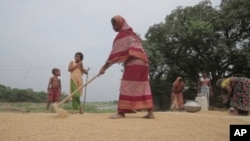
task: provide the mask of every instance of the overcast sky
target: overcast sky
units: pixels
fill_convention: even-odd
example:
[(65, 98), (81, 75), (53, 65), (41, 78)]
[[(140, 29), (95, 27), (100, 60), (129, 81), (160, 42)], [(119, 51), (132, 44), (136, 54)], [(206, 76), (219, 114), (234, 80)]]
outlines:
[[(143, 38), (149, 27), (164, 21), (165, 17), (171, 13), (178, 6), (192, 6), (197, 4), (202, 0), (104, 0), (12, 0), (0, 0), (0, 84), (14, 88), (18, 88), (25, 89), (30, 88), (36, 91), (46, 91), (49, 79), (52, 76), (51, 69), (55, 67), (61, 69), (62, 92), (69, 93), (69, 83), (70, 75), (67, 70), (69, 62), (74, 59), (74, 54), (79, 51), (84, 52), (84, 64), (85, 68), (90, 68), (89, 75), (89, 79), (93, 76), (98, 73), (100, 68), (107, 58), (111, 49), (113, 40), (116, 34), (113, 30), (109, 20), (115, 15), (120, 15), (124, 17), (130, 26)], [(101, 101), (118, 100), (122, 65), (114, 65), (104, 74), (88, 85), (86, 101)], [(214, 7), (220, 5), (220, 0), (211, 0)]]

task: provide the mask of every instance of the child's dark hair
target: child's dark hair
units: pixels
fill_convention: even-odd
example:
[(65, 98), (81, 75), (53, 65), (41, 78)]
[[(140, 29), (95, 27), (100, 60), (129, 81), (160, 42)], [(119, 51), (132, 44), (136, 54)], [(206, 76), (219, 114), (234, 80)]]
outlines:
[(59, 69), (57, 68), (53, 68), (52, 70), (52, 74), (55, 75), (58, 70), (59, 72)]
[(79, 55), (79, 56), (82, 61), (84, 56), (83, 53), (79, 52), (78, 52), (74, 54), (76, 55), (75, 56)]

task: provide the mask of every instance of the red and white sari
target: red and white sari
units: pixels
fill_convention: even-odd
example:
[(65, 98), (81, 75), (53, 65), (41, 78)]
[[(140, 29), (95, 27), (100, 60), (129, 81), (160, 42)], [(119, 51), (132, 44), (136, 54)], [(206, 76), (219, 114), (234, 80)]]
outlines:
[(109, 63), (124, 63), (124, 70), (121, 82), (120, 88), (120, 92), (118, 104), (118, 112), (123, 113), (127, 113), (134, 112), (137, 110), (149, 110), (153, 108), (153, 104), (151, 90), (148, 79), (149, 75), (149, 71), (148, 58), (144, 50), (140, 40), (133, 31), (131, 27), (128, 26), (126, 22), (122, 17), (117, 17), (122, 19), (122, 27), (114, 40), (112, 50), (107, 61)]

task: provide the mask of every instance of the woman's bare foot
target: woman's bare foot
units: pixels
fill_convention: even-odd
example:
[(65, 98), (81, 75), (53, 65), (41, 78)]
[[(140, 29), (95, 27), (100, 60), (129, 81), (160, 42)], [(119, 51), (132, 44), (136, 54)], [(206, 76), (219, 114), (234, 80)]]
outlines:
[(155, 117), (153, 113), (148, 113), (148, 114), (142, 117), (142, 118), (151, 119), (155, 119)]
[(116, 114), (110, 117), (112, 119), (116, 119), (125, 118), (125, 114), (121, 114), (120, 113)]

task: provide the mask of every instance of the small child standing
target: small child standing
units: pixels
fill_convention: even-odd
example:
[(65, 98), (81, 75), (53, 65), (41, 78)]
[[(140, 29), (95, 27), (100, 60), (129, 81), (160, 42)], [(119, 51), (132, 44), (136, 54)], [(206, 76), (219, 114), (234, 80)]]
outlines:
[[(70, 61), (68, 68), (68, 70), (70, 73), (70, 91), (71, 93), (75, 91), (80, 87), (83, 85), (83, 74), (88, 74), (88, 71), (84, 68), (83, 63), (83, 53), (79, 52), (76, 52), (74, 58), (75, 59), (74, 61)], [(79, 91), (72, 96), (72, 106), (74, 110), (72, 113), (73, 114), (79, 111), (80, 114), (83, 114), (83, 110), (81, 104), (80, 98), (82, 95), (83, 88), (82, 90), (82, 87)]]
[(46, 113), (47, 111), (48, 113), (51, 102), (58, 102), (59, 100), (60, 95), (61, 91), (61, 81), (58, 77), (61, 75), (60, 71), (61, 70), (57, 68), (53, 68), (52, 71), (53, 76), (49, 79), (49, 82), (47, 90), (48, 90), (47, 105)]

